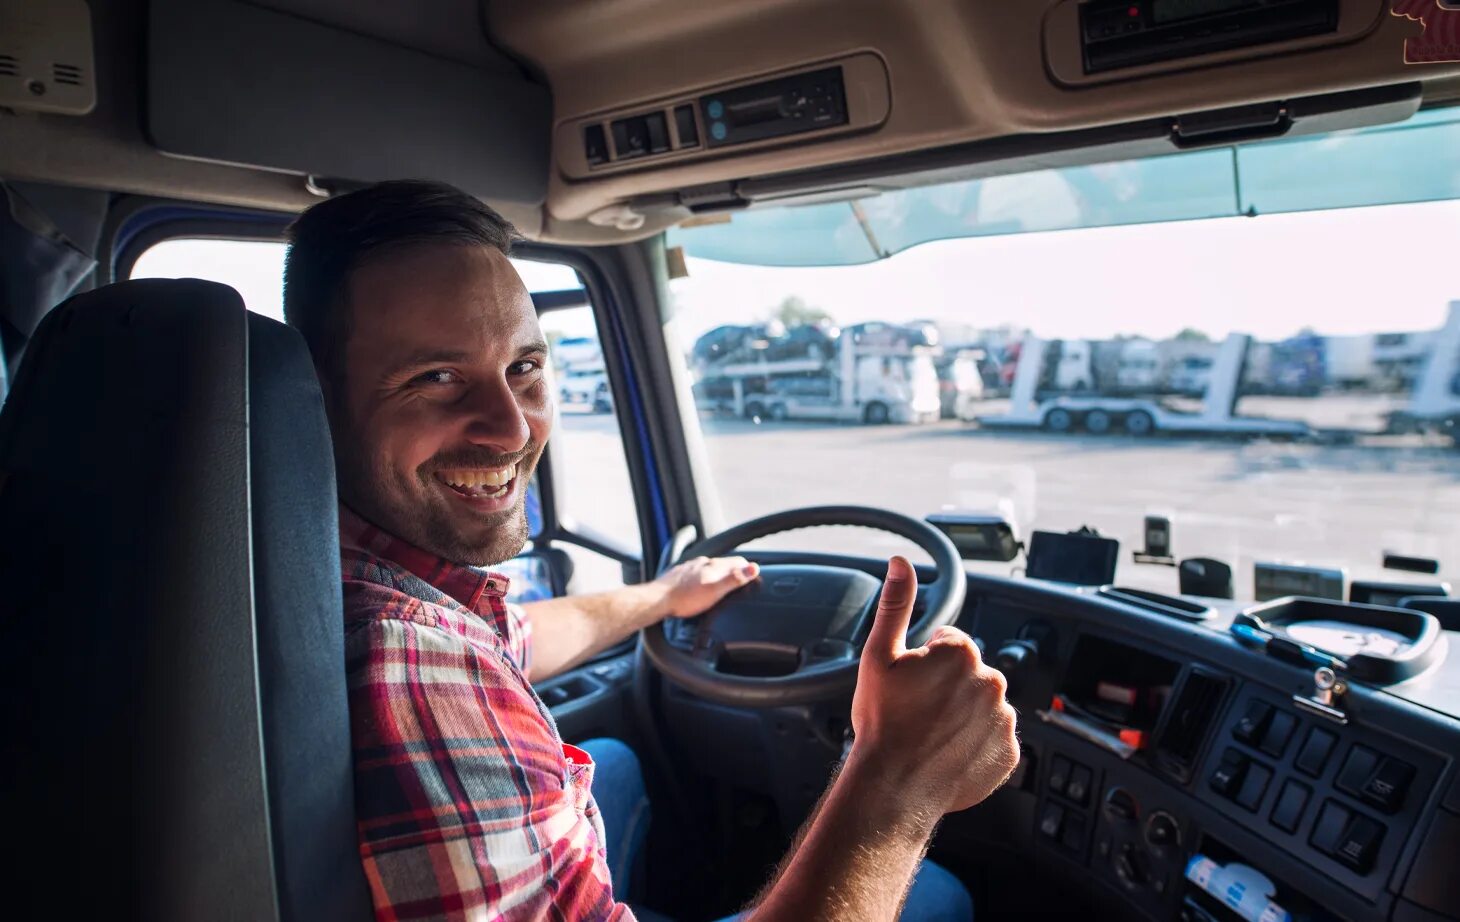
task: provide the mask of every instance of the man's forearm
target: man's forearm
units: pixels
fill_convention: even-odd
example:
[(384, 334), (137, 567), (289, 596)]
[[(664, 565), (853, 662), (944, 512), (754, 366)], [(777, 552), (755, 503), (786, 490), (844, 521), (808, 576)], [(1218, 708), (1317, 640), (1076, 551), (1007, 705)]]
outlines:
[(532, 625), (533, 653), (529, 679), (534, 682), (542, 681), (572, 668), (624, 639), (641, 628), (659, 621), (668, 614), (668, 588), (656, 581), (602, 593), (558, 598), (525, 604), (524, 609)]
[(854, 757), (850, 759), (805, 827), (802, 837), (780, 869), (777, 878), (750, 913), (751, 922), (781, 922), (785, 920), (893, 920), (898, 914), (939, 817), (909, 804), (914, 803), (884, 775)]

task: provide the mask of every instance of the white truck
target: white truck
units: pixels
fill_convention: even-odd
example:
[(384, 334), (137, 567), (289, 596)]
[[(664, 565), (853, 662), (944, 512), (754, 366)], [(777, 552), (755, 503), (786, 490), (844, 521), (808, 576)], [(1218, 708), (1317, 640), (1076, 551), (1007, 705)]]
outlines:
[(1024, 341), (1007, 414), (979, 416), (979, 426), (992, 429), (1043, 429), (1053, 432), (1071, 432), (1079, 429), (1098, 434), (1119, 431), (1138, 436), (1154, 433), (1263, 436), (1297, 438), (1312, 434), (1307, 424), (1299, 421), (1236, 416), (1234, 411), (1246, 353), (1251, 340), (1247, 335), (1234, 333), (1222, 344), (1205, 376), (1203, 402), (1200, 412), (1181, 412), (1154, 398), (1093, 395), (1067, 395), (1040, 399), (1038, 393), (1045, 351), (1044, 343), (1033, 336)]
[(886, 324), (864, 324), (837, 334), (833, 354), (771, 359), (751, 357), (736, 353), (723, 362), (702, 365), (696, 387), (696, 404), (704, 411), (755, 419), (787, 420), (794, 419), (860, 422), (869, 424), (934, 422), (939, 418), (941, 407), (938, 376), (934, 363), (937, 347), (907, 344), (905, 339), (893, 334), (901, 328)]

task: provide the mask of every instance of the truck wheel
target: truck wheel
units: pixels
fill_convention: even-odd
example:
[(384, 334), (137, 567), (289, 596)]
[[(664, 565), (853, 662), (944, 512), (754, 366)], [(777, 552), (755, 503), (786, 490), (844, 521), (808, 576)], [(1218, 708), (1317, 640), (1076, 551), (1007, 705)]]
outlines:
[(1106, 434), (1112, 429), (1112, 417), (1107, 411), (1099, 409), (1092, 409), (1085, 415), (1084, 424), (1087, 431), (1094, 434)]
[(1124, 422), (1125, 431), (1129, 434), (1135, 436), (1143, 436), (1148, 435), (1155, 429), (1153, 417), (1145, 410), (1135, 410), (1126, 416)]
[(756, 420), (762, 418), (766, 415), (764, 405), (758, 401), (751, 401), (744, 406), (744, 415), (746, 419)]
[(770, 406), (768, 415), (770, 419), (777, 421), (786, 421), (789, 417), (788, 410), (784, 404), (777, 403)]
[(1068, 410), (1056, 407), (1047, 412), (1043, 421), (1044, 428), (1052, 432), (1064, 433), (1072, 431), (1075, 426), (1075, 416)]
[(887, 406), (879, 402), (873, 402), (868, 404), (864, 412), (864, 423), (871, 425), (882, 425), (889, 422), (890, 416)]

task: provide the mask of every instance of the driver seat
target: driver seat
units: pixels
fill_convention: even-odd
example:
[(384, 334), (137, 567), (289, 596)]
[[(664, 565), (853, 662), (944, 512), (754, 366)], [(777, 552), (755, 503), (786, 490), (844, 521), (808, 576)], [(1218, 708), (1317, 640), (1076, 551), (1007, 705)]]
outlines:
[(357, 848), (344, 653), (337, 506), (331, 445), (319, 387), (304, 342), (292, 328), (248, 312), (232, 288), (198, 280), (127, 281), (74, 297), (51, 312), (35, 334), (0, 417), (0, 581), (7, 793), (13, 879), (31, 884), (12, 893), (38, 917), (69, 915), (166, 920), (366, 920), (373, 910)]

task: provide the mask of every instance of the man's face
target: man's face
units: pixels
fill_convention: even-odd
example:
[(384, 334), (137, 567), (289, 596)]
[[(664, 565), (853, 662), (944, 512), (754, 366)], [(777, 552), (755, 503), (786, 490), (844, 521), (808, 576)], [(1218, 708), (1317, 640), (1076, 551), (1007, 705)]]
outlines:
[(507, 257), (489, 246), (429, 245), (381, 255), (355, 270), (349, 280), (350, 333), (345, 348), (340, 393), (329, 393), (341, 498), (369, 521), (420, 548), (459, 563), (481, 566), (497, 563), (519, 553), (528, 536), (524, 506), (528, 482), (550, 434), (553, 410), (545, 370), (548, 351), (529, 295)]

